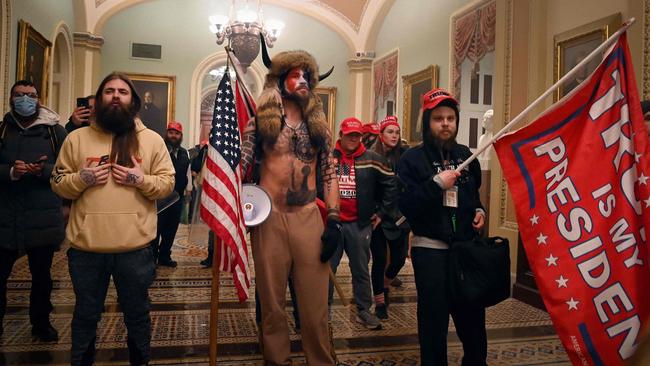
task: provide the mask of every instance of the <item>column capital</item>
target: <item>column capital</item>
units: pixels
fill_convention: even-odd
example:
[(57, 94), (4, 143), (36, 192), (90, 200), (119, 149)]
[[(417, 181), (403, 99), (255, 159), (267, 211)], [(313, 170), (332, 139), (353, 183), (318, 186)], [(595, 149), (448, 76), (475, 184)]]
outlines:
[(348, 61), (347, 64), (351, 72), (357, 72), (370, 71), (372, 64), (373, 58), (353, 58)]
[(105, 39), (101, 36), (97, 35), (87, 32), (73, 32), (74, 42), (74, 47), (85, 47), (93, 49), (100, 49), (103, 45)]

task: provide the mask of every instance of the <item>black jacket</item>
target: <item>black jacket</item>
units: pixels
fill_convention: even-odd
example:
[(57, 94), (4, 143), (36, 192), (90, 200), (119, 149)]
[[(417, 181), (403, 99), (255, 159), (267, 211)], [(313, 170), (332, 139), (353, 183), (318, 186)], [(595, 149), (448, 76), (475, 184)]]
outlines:
[[(39, 117), (29, 128), (23, 130), (10, 112), (5, 115), (3, 121), (4, 135), (0, 149), (0, 249), (15, 250), (46, 246), (57, 246), (64, 240), (63, 216), (61, 210), (61, 200), (51, 189), (49, 180), (60, 148), (66, 136), (66, 130), (58, 124), (58, 115), (45, 107), (41, 107)], [(14, 182), (9, 175), (15, 160), (22, 160), (26, 162), (33, 162), (43, 155), (47, 155), (41, 176), (26, 174)]]
[(177, 152), (176, 157), (171, 153), (171, 149), (168, 144), (168, 150), (170, 151), (170, 155), (175, 171), (175, 186), (174, 188), (181, 198), (184, 196), (186, 186), (188, 185), (187, 171), (190, 166), (190, 161), (188, 153), (186, 149), (179, 147)]
[[(380, 225), (385, 237), (389, 240), (396, 240), (403, 235), (407, 235), (410, 230), (407, 221), (402, 220), (399, 226), (395, 222), (404, 216), (397, 208), (395, 220), (382, 220)], [(390, 167), (395, 173), (397, 170), (397, 166), (399, 162), (399, 157), (401, 157), (408, 148), (401, 144), (395, 148), (399, 149), (399, 155), (391, 154), (387, 158), (383, 146), (382, 142), (377, 139), (370, 149), (381, 156), (385, 156)], [(398, 178), (397, 182), (398, 186), (398, 191), (402, 191), (401, 182)]]
[[(390, 168), (384, 158), (378, 154), (367, 149), (363, 154), (355, 158), (355, 178), (357, 206), (357, 223), (360, 228), (369, 225), (372, 215), (377, 212), (383, 220), (395, 220), (398, 190), (397, 187), (397, 180), (394, 173)], [(333, 155), (339, 162), (337, 165), (337, 172), (340, 165), (341, 152), (335, 148)], [(376, 211), (378, 206), (379, 213)]]
[[(406, 217), (414, 234), (420, 236), (443, 241), (450, 244), (455, 241), (469, 240), (474, 237), (474, 230), (472, 225), (477, 209), (483, 209), (479, 196), (479, 188), (481, 184), (481, 172), (479, 163), (476, 159), (467, 166), (455, 183), (458, 188), (458, 209), (443, 207), (443, 191), (432, 178), (436, 174), (445, 169), (440, 151), (421, 144), (403, 153), (397, 169), (398, 176), (404, 186), (399, 198), (399, 208)], [(450, 161), (448, 169), (454, 169), (471, 155), (469, 148), (463, 145), (457, 144), (452, 149), (447, 157)], [(455, 213), (456, 219), (456, 231), (453, 227), (452, 217)]]

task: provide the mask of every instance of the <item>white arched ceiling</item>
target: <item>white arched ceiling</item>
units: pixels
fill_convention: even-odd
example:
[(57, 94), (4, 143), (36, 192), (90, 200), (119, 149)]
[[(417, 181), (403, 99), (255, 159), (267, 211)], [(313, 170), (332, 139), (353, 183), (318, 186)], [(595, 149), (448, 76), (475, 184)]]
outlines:
[[(375, 49), (376, 36), (385, 16), (392, 6), (395, 0), (369, 0), (360, 21), (358, 31), (349, 20), (324, 4), (317, 1), (293, 0), (263, 0), (264, 3), (272, 4), (292, 10), (313, 18), (324, 24), (339, 34), (346, 43), (351, 54)], [(150, 0), (75, 0), (83, 2), (83, 7), (86, 11), (84, 22), (80, 23), (86, 25), (85, 31), (95, 34), (100, 34), (105, 23), (110, 17), (127, 8)]]

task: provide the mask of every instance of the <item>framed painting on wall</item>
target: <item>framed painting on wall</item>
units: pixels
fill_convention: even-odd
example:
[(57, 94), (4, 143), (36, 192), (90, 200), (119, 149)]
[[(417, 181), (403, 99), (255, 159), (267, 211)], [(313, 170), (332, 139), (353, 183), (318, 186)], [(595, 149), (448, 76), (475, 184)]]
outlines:
[(335, 111), (336, 103), (336, 97), (337, 87), (318, 87), (314, 89), (314, 93), (319, 96), (322, 102), (323, 106), (323, 110), (326, 116), (333, 140), (337, 139), (334, 136), (336, 129), (336, 109)]
[(167, 76), (130, 73), (126, 73), (133, 82), (142, 102), (139, 115), (145, 126), (157, 132), (164, 138), (166, 134), (166, 127), (168, 122), (174, 120), (175, 96), (175, 76)]
[(28, 23), (19, 19), (18, 43), (16, 80), (27, 80), (32, 82), (38, 88), (40, 102), (47, 105), (48, 87), (48, 80), (51, 46), (52, 44)]
[(438, 86), (438, 65), (431, 65), (426, 68), (413, 74), (407, 75), (402, 77), (404, 91), (402, 129), (402, 138), (406, 139), (408, 143), (412, 146), (418, 143), (422, 140), (422, 125), (420, 122), (421, 97), (427, 92)]
[(397, 74), (399, 69), (398, 64), (399, 50), (396, 49), (373, 61), (372, 68), (372, 96), (373, 104), (372, 115), (373, 121), (378, 122), (391, 115), (397, 116)]
[[(621, 14), (618, 13), (595, 21), (559, 34), (554, 37), (554, 82), (556, 82), (580, 62), (603, 42), (621, 26)], [(587, 78), (595, 70), (602, 59), (597, 57), (591, 61), (577, 73), (573, 79), (568, 81), (559, 87), (555, 93), (554, 100), (556, 101), (566, 95)]]

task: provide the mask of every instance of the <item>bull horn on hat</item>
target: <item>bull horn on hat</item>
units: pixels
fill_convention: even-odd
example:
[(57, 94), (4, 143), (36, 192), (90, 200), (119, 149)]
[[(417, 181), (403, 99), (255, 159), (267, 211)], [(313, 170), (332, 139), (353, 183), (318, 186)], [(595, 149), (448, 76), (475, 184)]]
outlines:
[(272, 62), (270, 57), (269, 56), (265, 40), (263, 34), (260, 34), (261, 41), (262, 47), (262, 57), (264, 65), (269, 69), (272, 67)]
[(321, 81), (325, 79), (330, 76), (334, 69), (334, 66), (332, 66), (325, 74), (319, 75), (319, 81)]
[[(268, 53), (268, 51), (266, 43), (263, 34), (260, 34), (261, 41), (262, 47), (262, 57), (264, 65), (269, 69), (272, 67), (272, 61)], [(324, 80), (328, 77), (330, 76), (334, 69), (333, 65), (327, 72), (319, 76), (318, 80), (320, 81)]]

